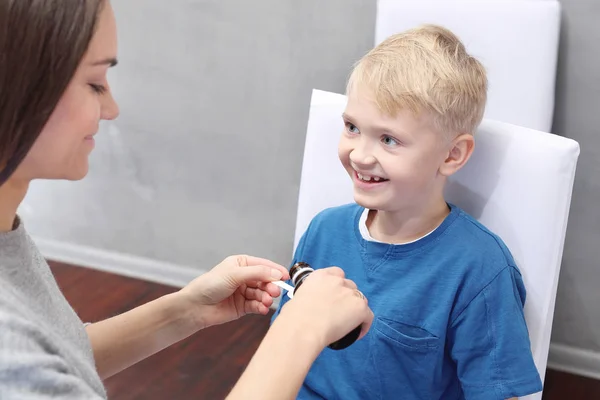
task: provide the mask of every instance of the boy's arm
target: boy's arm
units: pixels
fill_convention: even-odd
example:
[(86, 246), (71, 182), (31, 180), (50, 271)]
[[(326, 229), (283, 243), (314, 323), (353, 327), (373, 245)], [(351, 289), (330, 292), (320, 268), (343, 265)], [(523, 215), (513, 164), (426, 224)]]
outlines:
[(533, 359), (529, 337), (523, 311), (524, 288), (520, 275), (516, 269), (509, 266), (500, 272), (452, 321), (448, 333), (448, 343), (450, 355), (456, 364), (456, 369), (466, 399), (491, 400), (513, 399), (542, 391), (542, 383)]

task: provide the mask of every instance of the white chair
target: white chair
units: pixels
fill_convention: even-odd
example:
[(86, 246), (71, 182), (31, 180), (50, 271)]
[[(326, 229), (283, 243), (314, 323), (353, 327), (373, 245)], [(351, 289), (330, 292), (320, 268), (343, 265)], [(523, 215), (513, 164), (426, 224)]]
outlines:
[[(576, 166), (580, 150), (577, 142), (560, 136), (490, 120), (484, 120), (476, 135), (476, 150), (467, 165), (454, 176), (448, 184), (447, 200), (461, 207), (501, 237), (510, 249), (523, 275), (527, 291), (525, 313), (531, 338), (533, 356), (540, 375), (544, 379), (547, 361), (556, 294)], [(344, 95), (314, 90), (312, 94), (301, 178), (294, 249), (313, 216), (325, 208), (353, 202), (352, 182), (338, 160), (337, 147), (343, 128), (341, 116), (347, 102)], [(541, 399), (541, 393), (528, 398)]]
[(489, 81), (489, 96), (485, 117), (547, 132), (551, 131), (553, 117), (560, 22), (560, 3), (556, 0), (421, 0), (416, 1), (398, 0), (379, 0), (377, 6), (375, 42), (376, 44), (392, 34), (426, 23), (434, 23), (447, 27), (460, 37), (469, 52), (478, 58), (487, 69)]

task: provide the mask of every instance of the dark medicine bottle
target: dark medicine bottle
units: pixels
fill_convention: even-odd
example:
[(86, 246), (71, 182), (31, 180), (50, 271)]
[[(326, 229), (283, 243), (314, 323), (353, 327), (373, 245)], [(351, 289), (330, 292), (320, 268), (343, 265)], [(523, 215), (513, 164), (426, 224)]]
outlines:
[[(298, 290), (303, 282), (314, 270), (309, 264), (302, 262), (298, 262), (292, 266), (289, 272), (294, 288), (294, 295)], [(342, 338), (330, 344), (328, 347), (334, 350), (339, 350), (347, 348), (357, 340), (361, 331), (361, 327), (360, 325)]]

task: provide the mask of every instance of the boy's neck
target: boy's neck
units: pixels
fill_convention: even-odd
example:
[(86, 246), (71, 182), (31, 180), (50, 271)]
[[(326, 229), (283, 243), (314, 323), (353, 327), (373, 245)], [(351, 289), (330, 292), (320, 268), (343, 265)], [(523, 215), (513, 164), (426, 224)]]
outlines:
[(431, 232), (441, 224), (450, 212), (447, 203), (443, 199), (425, 207), (419, 207), (393, 212), (375, 210), (371, 210), (367, 219), (366, 224), (370, 234), (375, 240), (392, 244), (399, 244), (411, 242), (419, 239)]

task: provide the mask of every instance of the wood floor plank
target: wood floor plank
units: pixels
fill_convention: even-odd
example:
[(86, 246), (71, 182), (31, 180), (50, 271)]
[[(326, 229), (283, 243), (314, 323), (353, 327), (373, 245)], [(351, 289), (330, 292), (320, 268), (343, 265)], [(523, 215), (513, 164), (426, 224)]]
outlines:
[[(269, 316), (247, 316), (240, 320), (206, 329), (170, 347), (105, 381), (110, 400), (146, 400), (223, 399), (231, 389), (252, 357), (269, 326)], [(49, 262), (63, 293), (84, 321), (98, 321), (121, 313), (176, 290), (176, 288), (99, 271), (55, 262)], [(600, 381), (556, 371), (547, 370), (543, 400), (585, 400), (600, 399)]]

